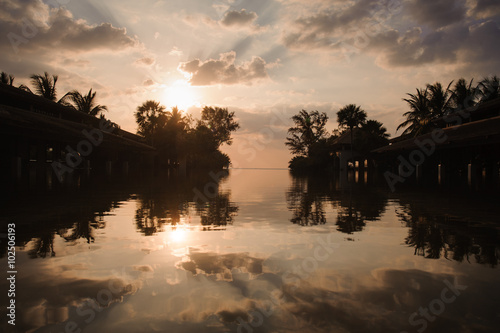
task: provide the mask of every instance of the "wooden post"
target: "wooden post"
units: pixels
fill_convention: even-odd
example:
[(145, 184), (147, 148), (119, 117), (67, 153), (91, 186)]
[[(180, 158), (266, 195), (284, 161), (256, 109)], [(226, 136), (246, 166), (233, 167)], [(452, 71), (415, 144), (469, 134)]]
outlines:
[(438, 184), (441, 185), (443, 184), (444, 180), (444, 169), (445, 169), (443, 165), (441, 164), (439, 164), (438, 167)]

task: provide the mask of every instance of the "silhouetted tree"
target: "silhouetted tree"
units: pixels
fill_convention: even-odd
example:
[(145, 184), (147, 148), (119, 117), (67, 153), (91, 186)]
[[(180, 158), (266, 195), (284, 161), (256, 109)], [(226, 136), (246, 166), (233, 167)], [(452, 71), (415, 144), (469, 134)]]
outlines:
[(292, 120), (295, 126), (288, 128), (288, 135), (286, 144), (294, 155), (307, 157), (311, 146), (323, 138), (326, 133), (325, 127), (328, 119), (328, 116), (324, 113), (320, 113), (317, 111), (311, 111), (310, 113), (305, 110), (301, 110), (298, 114), (293, 116)]
[(374, 149), (387, 145), (389, 141), (388, 139), (390, 135), (388, 134), (386, 129), (381, 122), (374, 120), (368, 120), (361, 125), (361, 130), (356, 132), (354, 142), (356, 146), (358, 151), (362, 153), (367, 153)]
[(240, 126), (238, 122), (234, 118), (234, 112), (229, 112), (227, 108), (213, 107), (205, 106), (202, 111), (201, 116), (201, 122), (213, 132), (215, 140), (219, 146), (225, 143), (231, 145), (232, 143), (231, 132), (236, 131)]
[(351, 156), (353, 156), (353, 147), (354, 143), (353, 134), (353, 129), (357, 128), (363, 124), (366, 120), (367, 116), (366, 112), (358, 106), (354, 104), (349, 104), (340, 109), (337, 113), (337, 121), (340, 128), (347, 128), (350, 130), (351, 148)]
[(500, 97), (500, 81), (497, 75), (489, 77), (482, 80), (479, 84), (477, 88), (479, 97), (481, 103), (487, 102)]
[(7, 85), (13, 86), (13, 84), (15, 77), (12, 75), (10, 75), (5, 72), (1, 72), (0, 77), (0, 82)]
[(181, 111), (177, 107), (173, 107), (172, 110), (165, 113), (166, 121), (161, 123), (159, 128), (157, 130), (157, 141), (156, 145), (162, 154), (163, 154), (173, 161), (178, 161), (180, 157), (186, 155), (186, 136), (189, 129), (190, 119), (189, 117), (183, 115)]
[(163, 127), (166, 123), (167, 119), (167, 115), (165, 113), (165, 107), (158, 102), (153, 100), (148, 100), (138, 107), (134, 115), (138, 126), (138, 134), (144, 137), (149, 144), (154, 145), (155, 141), (155, 137), (157, 133), (157, 129)]
[[(55, 102), (57, 98), (56, 85), (58, 78), (57, 74), (51, 76), (46, 72), (44, 72), (44, 75), (35, 74), (31, 76), (31, 82), (34, 87), (35, 94)], [(31, 89), (25, 85), (21, 85), (20, 88), (24, 90), (32, 93)]]
[(427, 86), (428, 91), (429, 107), (432, 119), (436, 119), (441, 117), (451, 110), (452, 106), (452, 93), (449, 89), (453, 81), (449, 83), (449, 84), (445, 90), (441, 83), (437, 82), (431, 85), (429, 83)]
[(101, 112), (108, 111), (106, 106), (96, 104), (95, 98), (96, 96), (96, 92), (93, 92), (91, 88), (87, 94), (88, 95), (82, 95), (79, 91), (74, 90), (66, 94), (61, 100), (65, 103), (68, 99), (71, 105), (76, 109), (81, 112), (94, 116), (98, 116)]
[(464, 78), (460, 78), (456, 83), (453, 88), (451, 97), (453, 109), (465, 109), (474, 106), (476, 102), (477, 91), (476, 87), (472, 87), (473, 80), (472, 78), (468, 84)]
[(428, 88), (424, 89), (417, 89), (417, 94), (412, 94), (408, 93), (409, 98), (402, 99), (410, 106), (410, 110), (402, 115), (407, 119), (397, 127), (397, 130), (404, 128), (403, 135), (409, 134), (416, 136), (427, 132), (430, 127), (431, 115), (431, 110), (429, 104), (429, 95)]

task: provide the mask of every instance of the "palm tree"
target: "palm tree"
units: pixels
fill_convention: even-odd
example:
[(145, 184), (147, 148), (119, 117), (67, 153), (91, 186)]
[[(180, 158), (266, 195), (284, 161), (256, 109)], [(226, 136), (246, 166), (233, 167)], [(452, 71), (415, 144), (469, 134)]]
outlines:
[(430, 124), (432, 112), (429, 103), (429, 92), (427, 87), (425, 90), (417, 88), (417, 94), (412, 94), (408, 93), (409, 98), (402, 99), (409, 104), (410, 110), (402, 115), (407, 119), (397, 127), (397, 131), (398, 129), (405, 128), (402, 135), (411, 134), (415, 136), (421, 134), (427, 130)]
[[(51, 78), (48, 73), (45, 71), (43, 76), (41, 75), (35, 74), (31, 76), (31, 82), (35, 89), (36, 94), (40, 96), (48, 99), (52, 101), (56, 101), (56, 83), (58, 79), (58, 75), (54, 75), (53, 74)], [(31, 89), (25, 85), (21, 85), (20, 88), (24, 90), (32, 93)]]
[(489, 77), (482, 80), (479, 84), (477, 88), (478, 90), (478, 94), (480, 98), (480, 104), (500, 97), (500, 82), (499, 78), (495, 75), (496, 76)]
[(454, 86), (452, 92), (451, 98), (452, 102), (452, 106), (456, 109), (466, 109), (474, 106), (477, 93), (477, 88), (472, 87), (473, 79), (467, 84), (464, 78), (460, 78)]
[(158, 132), (161, 136), (162, 144), (166, 148), (166, 155), (172, 160), (178, 161), (181, 154), (184, 154), (186, 149), (186, 136), (190, 121), (189, 117), (184, 116), (182, 112), (177, 107), (173, 107), (170, 111), (165, 113), (166, 117), (166, 123), (161, 129), (161, 134)]
[(79, 111), (87, 114), (93, 116), (97, 117), (101, 113), (108, 110), (106, 106), (96, 104), (95, 98), (96, 96), (96, 92), (93, 92), (91, 87), (87, 95), (83, 95), (79, 92), (75, 90), (68, 93), (62, 98), (61, 97), (61, 102), (65, 103), (67, 99), (69, 99), (73, 107)]
[(0, 82), (7, 85), (13, 86), (14, 78), (16, 78), (12, 75), (10, 75), (5, 72), (1, 72), (0, 77)]
[(368, 120), (362, 125), (362, 129), (368, 133), (374, 136), (387, 139), (390, 135), (387, 133), (387, 129), (384, 127), (382, 123), (376, 120)]
[(358, 127), (364, 123), (365, 123), (367, 116), (366, 112), (358, 106), (354, 104), (349, 104), (340, 109), (337, 113), (337, 122), (339, 123), (339, 127), (344, 127), (349, 128), (350, 132), (351, 145), (351, 158), (353, 158), (353, 129)]
[(301, 110), (299, 114), (292, 116), (292, 121), (294, 122), (295, 126), (288, 129), (288, 134), (290, 135), (287, 139), (286, 145), (289, 146), (293, 154), (302, 156), (306, 156), (309, 154), (309, 150), (312, 145), (320, 140), (326, 133), (325, 127), (328, 117), (325, 113), (320, 113), (317, 111), (308, 112), (305, 110)]
[(165, 107), (158, 102), (153, 100), (148, 100), (138, 107), (134, 115), (136, 119), (138, 126), (138, 134), (146, 138), (147, 141), (152, 145), (154, 145), (154, 138), (156, 134), (156, 131), (164, 121), (166, 121)]
[(451, 110), (452, 94), (449, 89), (453, 81), (449, 83), (447, 88), (443, 90), (441, 83), (437, 82), (432, 85), (428, 84), (427, 87), (429, 94), (429, 107), (432, 115), (430, 116), (434, 119), (440, 118)]

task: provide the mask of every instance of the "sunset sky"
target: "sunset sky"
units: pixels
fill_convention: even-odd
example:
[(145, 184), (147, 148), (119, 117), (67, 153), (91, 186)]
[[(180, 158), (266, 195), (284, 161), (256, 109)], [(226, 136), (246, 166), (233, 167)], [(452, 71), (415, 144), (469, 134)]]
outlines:
[(496, 0), (378, 0), (215, 0), (138, 1), (122, 0), (0, 0), (0, 70), (16, 76), (14, 85), (29, 84), (30, 74), (47, 72), (59, 75), (58, 96), (75, 89), (85, 93), (91, 88), (97, 91), (98, 102), (109, 107), (108, 118), (130, 131), (136, 131), (133, 113), (137, 106), (149, 99), (158, 100), (168, 108), (176, 105), (197, 118), (203, 105), (218, 105), (235, 112), (241, 126), (231, 147), (224, 148), (236, 167), (286, 167), (290, 156), (284, 143), (291, 116), (302, 109), (326, 112), (330, 118), (328, 129), (337, 128), (336, 113), (345, 104), (359, 104), (368, 114), (369, 118), (382, 121), (393, 137), (407, 107), (401, 98), (428, 83), (439, 81), (445, 86), (452, 80), (462, 77), (478, 81), (487, 76), (500, 73), (500, 1)]

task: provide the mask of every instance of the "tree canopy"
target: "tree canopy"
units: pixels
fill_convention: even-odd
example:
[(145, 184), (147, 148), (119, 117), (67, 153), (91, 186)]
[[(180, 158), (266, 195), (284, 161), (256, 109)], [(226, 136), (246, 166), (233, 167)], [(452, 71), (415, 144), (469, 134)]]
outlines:
[(64, 104), (68, 100), (73, 107), (79, 111), (93, 116), (98, 116), (105, 111), (107, 111), (107, 107), (96, 103), (96, 91), (92, 92), (92, 87), (87, 94), (83, 95), (76, 90), (74, 90), (66, 94), (61, 100)]
[(415, 94), (407, 93), (408, 97), (402, 99), (408, 104), (409, 110), (402, 115), (406, 118), (397, 128), (397, 130), (404, 129), (402, 134), (407, 135), (416, 136), (427, 133), (438, 126), (434, 122), (442, 117), (461, 111), (460, 110), (471, 108), (500, 97), (500, 86), (499, 79), (496, 75), (485, 78), (474, 87), (473, 84), (473, 79), (468, 82), (462, 77), (453, 85), (454, 80), (449, 83), (445, 90), (439, 81), (431, 85), (427, 84), (425, 88), (421, 89), (417, 88)]
[(356, 127), (358, 127), (366, 121), (367, 115), (365, 111), (358, 106), (354, 104), (349, 104), (340, 109), (337, 113), (337, 122), (339, 123), (339, 127), (344, 128), (348, 128), (351, 130)]
[(212, 132), (216, 141), (219, 146), (225, 143), (231, 145), (232, 143), (231, 132), (235, 131), (240, 128), (239, 124), (234, 118), (234, 112), (229, 112), (227, 108), (213, 107), (205, 106), (202, 111), (201, 116), (201, 120), (202, 124), (209, 128)]
[(227, 167), (230, 163), (229, 157), (218, 149), (223, 143), (232, 144), (231, 133), (240, 127), (234, 116), (234, 112), (229, 112), (227, 108), (213, 107), (203, 107), (201, 119), (197, 121), (196, 126), (192, 127), (193, 119), (189, 116), (185, 115), (175, 106), (168, 112), (158, 101), (148, 100), (138, 107), (135, 113), (138, 129), (137, 133), (145, 138), (148, 143), (156, 147), (162, 159), (178, 162), (182, 159), (186, 159), (190, 166), (213, 168)]
[(309, 112), (305, 110), (301, 110), (298, 114), (293, 116), (292, 119), (294, 126), (288, 129), (288, 135), (286, 144), (294, 155), (307, 156), (312, 145), (318, 142), (325, 135), (326, 131), (325, 127), (328, 119), (327, 113), (320, 113), (317, 111), (313, 111)]

